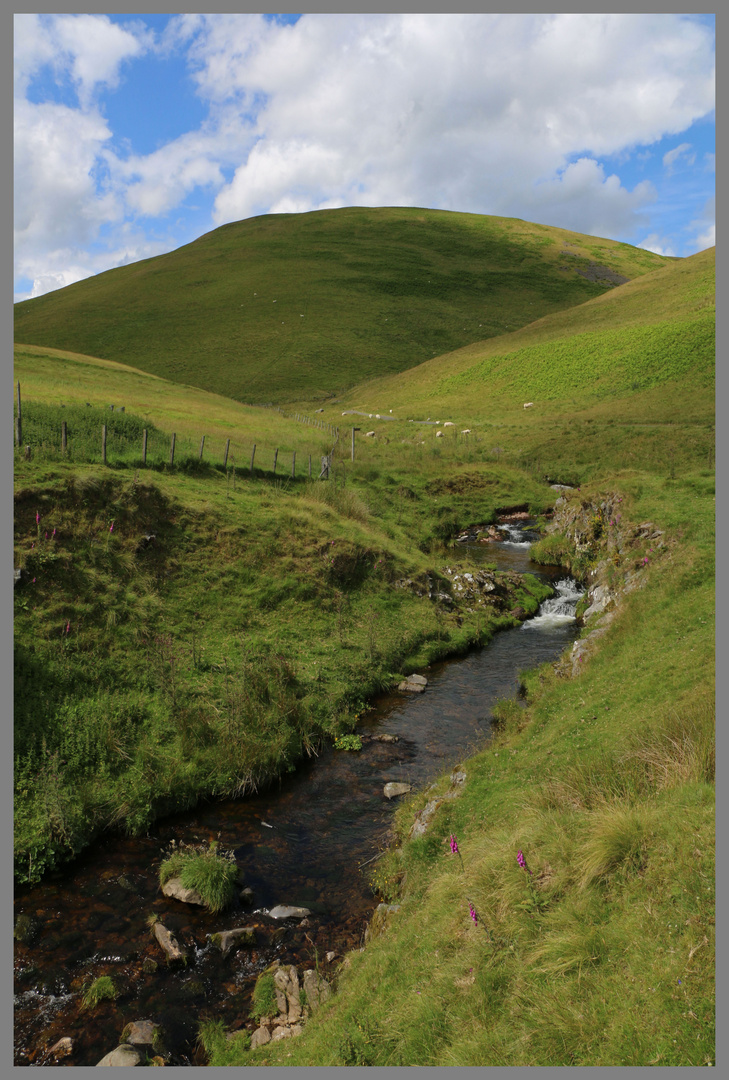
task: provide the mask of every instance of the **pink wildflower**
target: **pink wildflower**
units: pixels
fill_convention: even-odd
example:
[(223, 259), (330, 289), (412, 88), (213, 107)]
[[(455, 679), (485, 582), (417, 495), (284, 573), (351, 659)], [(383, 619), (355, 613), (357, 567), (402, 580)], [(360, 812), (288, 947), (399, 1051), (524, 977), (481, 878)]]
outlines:
[(450, 834), (450, 848), (452, 853), (459, 854), (458, 843), (457, 845), (457, 840), (454, 834)]
[(40, 515), (38, 511), (36, 513), (36, 524), (39, 524), (40, 520)]
[(114, 525), (114, 521), (113, 520), (109, 528), (109, 533), (113, 532)]
[(67, 635), (70, 631), (70, 620), (68, 620), (66, 625), (65, 632)]
[(469, 901), (469, 914), (475, 925), (478, 925), (478, 916), (473, 906)]

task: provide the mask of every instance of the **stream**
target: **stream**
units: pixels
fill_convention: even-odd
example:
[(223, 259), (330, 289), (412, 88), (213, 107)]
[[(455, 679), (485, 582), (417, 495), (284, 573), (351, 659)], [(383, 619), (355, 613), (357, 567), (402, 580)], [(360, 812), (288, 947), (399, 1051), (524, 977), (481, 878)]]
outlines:
[[(497, 700), (515, 695), (519, 672), (556, 659), (576, 634), (574, 613), (581, 591), (560, 569), (531, 563), (529, 521), (503, 523), (503, 542), (461, 542), (449, 558), (452, 566), (462, 557), (550, 580), (557, 592), (534, 617), (518, 627), (498, 633), (487, 647), (427, 668), (428, 686), (424, 694), (389, 693), (378, 698), (357, 727), (362, 736), (388, 733), (398, 737), (396, 742), (365, 741), (361, 753), (337, 752), (328, 747), (265, 792), (240, 800), (202, 802), (193, 810), (158, 821), (144, 837), (106, 836), (67, 868), (16, 894), (15, 913), (33, 917), (41, 929), (33, 943), (15, 942), (15, 1065), (95, 1065), (116, 1045), (125, 1023), (152, 1018), (165, 1028), (172, 1066), (205, 1063), (195, 1044), (199, 1020), (220, 1018), (231, 1031), (246, 1024), (255, 977), (275, 959), (332, 974), (344, 953), (361, 945), (365, 927), (377, 903), (368, 883), (374, 857), (386, 845), (396, 802), (384, 798), (383, 785), (398, 780), (420, 789), (483, 745), (489, 734), (490, 711)], [(162, 896), (157, 879), (159, 863), (170, 842), (196, 843), (219, 839), (222, 847), (233, 850), (254, 897), (248, 908), (238, 903), (219, 916)], [(186, 968), (169, 969), (146, 920), (156, 914), (190, 952)], [(209, 939), (210, 934), (239, 926), (256, 927), (257, 947), (232, 952), (224, 959)], [(80, 1007), (84, 985), (100, 975), (111, 975), (123, 993), (85, 1013)], [(274, 921), (266, 912), (277, 904), (303, 905), (312, 912), (305, 920)], [(73, 1054), (58, 1061), (47, 1052), (63, 1035), (73, 1038)]]

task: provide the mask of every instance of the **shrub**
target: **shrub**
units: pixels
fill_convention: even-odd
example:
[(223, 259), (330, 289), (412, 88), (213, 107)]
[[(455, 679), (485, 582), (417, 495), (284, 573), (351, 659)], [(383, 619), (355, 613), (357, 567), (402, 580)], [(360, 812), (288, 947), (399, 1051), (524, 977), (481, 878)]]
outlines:
[(211, 912), (216, 913), (224, 909), (232, 900), (238, 871), (234, 859), (232, 852), (219, 853), (214, 842), (208, 848), (204, 845), (190, 849), (176, 852), (162, 862), (159, 873), (160, 886), (173, 877), (179, 877), (182, 885), (186, 888), (196, 889)]

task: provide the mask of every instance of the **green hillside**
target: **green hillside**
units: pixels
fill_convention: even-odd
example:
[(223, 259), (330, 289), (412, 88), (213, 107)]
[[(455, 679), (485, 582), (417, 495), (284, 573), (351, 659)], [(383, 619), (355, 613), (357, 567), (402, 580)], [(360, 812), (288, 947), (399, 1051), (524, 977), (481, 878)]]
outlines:
[(324, 400), (366, 380), (404, 370), (468, 344), (497, 336), (540, 318), (610, 292), (619, 283), (664, 266), (671, 260), (624, 244), (518, 220), (413, 208), (349, 208), (304, 214), (270, 215), (228, 224), (171, 253), (112, 270), (15, 306), (15, 341), (70, 350), (121, 362), (176, 381), (209, 389), (248, 403)]
[(343, 404), (376, 412), (419, 415), (432, 404), (464, 423), (493, 416), (493, 409), (510, 411), (531, 399), (542, 416), (554, 408), (561, 412), (565, 402), (584, 407), (654, 388), (678, 379), (693, 390), (704, 388), (713, 393), (714, 363), (714, 279), (715, 249), (712, 248), (623, 285), (585, 304), (541, 318), (514, 332), (468, 346), (397, 375), (375, 380), (343, 396)]

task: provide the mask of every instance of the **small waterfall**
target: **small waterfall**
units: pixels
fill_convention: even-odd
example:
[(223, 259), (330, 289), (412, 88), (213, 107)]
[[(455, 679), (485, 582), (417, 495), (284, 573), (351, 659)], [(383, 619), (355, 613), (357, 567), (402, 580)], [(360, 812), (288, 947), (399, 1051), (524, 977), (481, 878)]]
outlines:
[(523, 624), (521, 629), (545, 629), (564, 625), (575, 621), (575, 609), (584, 592), (572, 578), (564, 578), (554, 583), (557, 595), (542, 602), (537, 615)]
[(519, 525), (511, 523), (506, 523), (498, 526), (499, 529), (507, 534), (503, 542), (505, 546), (526, 549), (531, 545), (531, 541), (526, 538), (524, 530)]

